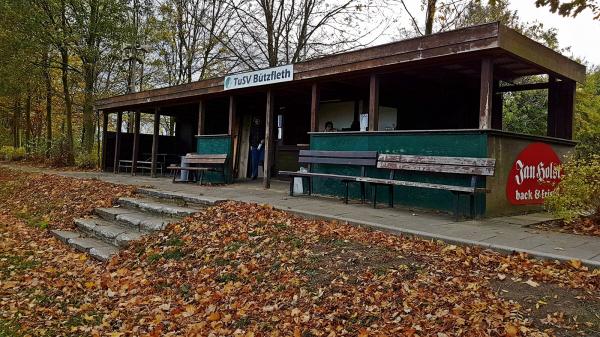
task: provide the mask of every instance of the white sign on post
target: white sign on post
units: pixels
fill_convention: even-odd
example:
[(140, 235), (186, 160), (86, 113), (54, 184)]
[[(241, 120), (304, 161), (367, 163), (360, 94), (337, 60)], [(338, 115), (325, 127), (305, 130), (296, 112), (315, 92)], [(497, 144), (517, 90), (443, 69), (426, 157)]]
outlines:
[(224, 90), (229, 90), (263, 85), (284, 82), (293, 80), (293, 65), (285, 65), (266, 69), (243, 73), (226, 76), (224, 80)]

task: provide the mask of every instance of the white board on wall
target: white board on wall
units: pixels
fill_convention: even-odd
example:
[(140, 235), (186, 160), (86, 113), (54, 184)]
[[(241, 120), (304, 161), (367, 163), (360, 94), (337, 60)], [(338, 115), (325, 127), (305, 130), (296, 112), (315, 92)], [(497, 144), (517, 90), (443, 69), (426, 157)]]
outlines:
[(354, 119), (354, 102), (350, 101), (345, 102), (333, 102), (321, 103), (319, 107), (318, 118), (319, 126), (318, 131), (322, 132), (325, 128), (325, 123), (329, 121), (333, 123), (334, 128), (341, 131), (344, 128), (350, 128), (351, 125)]
[[(331, 102), (321, 103), (319, 107), (318, 118), (319, 125), (317, 130), (320, 132), (324, 131), (326, 122), (331, 121), (335, 129), (339, 131), (345, 128), (350, 128), (354, 119), (354, 101), (344, 101), (342, 102)], [(397, 120), (397, 108), (381, 106), (379, 108), (379, 118), (378, 129), (382, 131), (387, 130), (393, 130), (396, 128)]]
[(380, 131), (391, 130), (395, 130), (397, 122), (397, 110), (396, 108), (380, 106), (379, 109), (379, 119), (378, 128)]

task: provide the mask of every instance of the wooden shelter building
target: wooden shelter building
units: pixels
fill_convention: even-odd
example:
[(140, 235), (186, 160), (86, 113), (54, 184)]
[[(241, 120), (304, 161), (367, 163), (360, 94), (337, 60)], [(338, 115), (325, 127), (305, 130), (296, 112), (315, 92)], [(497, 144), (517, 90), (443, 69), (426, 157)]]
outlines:
[[(489, 193), (477, 197), (480, 214), (491, 215), (525, 212), (540, 205), (511, 202), (507, 189), (516, 160), (525, 148), (534, 143), (545, 143), (561, 158), (575, 145), (572, 139), (574, 102), (576, 83), (585, 80), (585, 67), (499, 23), (490, 23), (323, 57), (293, 65), (293, 76), (290, 80), (247, 87), (226, 89), (223, 77), (102, 99), (96, 102), (96, 109), (103, 114), (102, 168), (106, 171), (116, 170), (120, 159), (132, 159), (135, 173), (136, 161), (151, 160), (153, 176), (159, 160), (169, 164), (178, 164), (181, 156), (191, 152), (210, 154), (227, 153), (230, 157), (228, 175), (234, 180), (248, 177), (249, 128), (252, 120), (259, 117), (265, 124), (266, 148), (262, 178), (266, 188), (279, 170), (298, 170), (298, 152), (303, 149), (320, 150), (365, 150), (383, 153), (490, 158), (496, 159), (495, 175), (484, 180)], [(511, 92), (546, 89), (548, 94), (547, 133), (544, 137), (503, 131), (503, 95)], [(452, 210), (452, 197), (444, 191), (411, 189), (397, 186), (396, 201), (409, 206), (446, 210)], [(121, 127), (107, 131), (109, 117), (120, 126), (125, 112), (132, 112), (137, 117), (132, 133), (123, 132)], [(340, 184), (322, 181), (315, 183), (315, 193), (335, 195), (342, 193)], [(464, 183), (461, 177), (445, 177), (428, 174), (413, 174), (412, 180)], [(153, 115), (154, 126), (151, 134), (141, 134), (139, 124), (141, 114)], [(170, 116), (174, 124), (174, 134), (160, 135), (162, 116)], [(523, 84), (518, 79), (539, 74), (538, 82)], [(323, 132), (327, 121), (332, 122), (338, 132)], [(374, 169), (368, 175), (377, 177), (383, 174)], [(336, 168), (349, 174), (355, 168)], [(319, 168), (325, 172), (334, 169), (324, 165)], [(359, 190), (352, 190), (350, 194), (357, 195)], [(377, 196), (385, 200), (385, 192)]]

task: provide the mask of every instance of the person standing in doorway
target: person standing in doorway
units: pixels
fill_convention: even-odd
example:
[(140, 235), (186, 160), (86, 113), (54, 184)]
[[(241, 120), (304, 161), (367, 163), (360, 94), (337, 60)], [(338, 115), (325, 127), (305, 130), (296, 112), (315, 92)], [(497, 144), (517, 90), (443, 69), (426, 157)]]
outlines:
[(251, 176), (252, 180), (256, 179), (258, 175), (258, 169), (260, 161), (264, 161), (264, 142), (265, 128), (260, 118), (257, 117), (253, 120), (250, 132), (250, 140), (251, 162)]

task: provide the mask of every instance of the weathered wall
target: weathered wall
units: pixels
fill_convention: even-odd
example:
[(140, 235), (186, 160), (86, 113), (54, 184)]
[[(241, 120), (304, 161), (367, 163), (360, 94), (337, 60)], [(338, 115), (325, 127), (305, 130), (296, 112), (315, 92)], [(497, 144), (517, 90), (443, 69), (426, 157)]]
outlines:
[(491, 190), (486, 199), (486, 216), (493, 216), (525, 213), (542, 209), (542, 205), (514, 205), (510, 203), (506, 195), (506, 188), (508, 180), (514, 177), (509, 177), (509, 173), (519, 154), (529, 145), (536, 142), (541, 142), (550, 145), (559, 157), (563, 160), (566, 154), (573, 149), (575, 143), (556, 139), (521, 135), (506, 133), (491, 133), (488, 138), (488, 149), (489, 157), (496, 159), (496, 168), (494, 176), (487, 178), (487, 188)]

